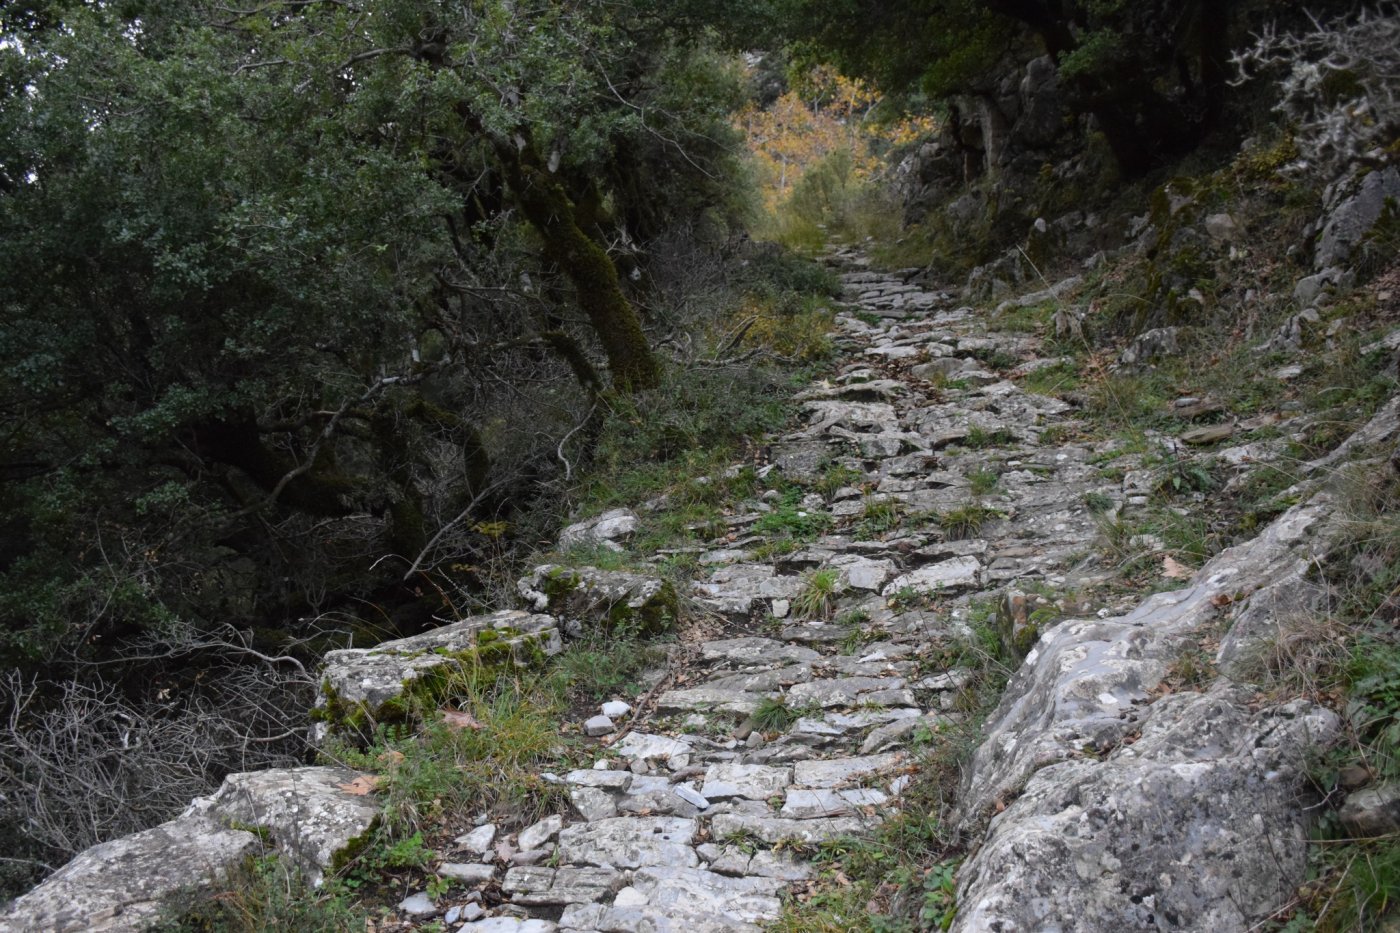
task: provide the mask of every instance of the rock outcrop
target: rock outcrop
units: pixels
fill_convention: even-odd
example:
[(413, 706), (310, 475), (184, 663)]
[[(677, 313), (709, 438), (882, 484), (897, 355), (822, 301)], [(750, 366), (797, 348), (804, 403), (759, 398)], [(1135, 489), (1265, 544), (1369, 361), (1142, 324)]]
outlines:
[(195, 800), (184, 814), (157, 827), (89, 848), (29, 893), (17, 899), (0, 918), (0, 931), (7, 933), (77, 933), (84, 930), (105, 933), (140, 933), (158, 916), (164, 899), (179, 892), (205, 889), (239, 867), (249, 857), (277, 850), (317, 881), (341, 853), (352, 849), (379, 819), (379, 804), (353, 783), (363, 775), (341, 768), (311, 767), (229, 775), (216, 794)]

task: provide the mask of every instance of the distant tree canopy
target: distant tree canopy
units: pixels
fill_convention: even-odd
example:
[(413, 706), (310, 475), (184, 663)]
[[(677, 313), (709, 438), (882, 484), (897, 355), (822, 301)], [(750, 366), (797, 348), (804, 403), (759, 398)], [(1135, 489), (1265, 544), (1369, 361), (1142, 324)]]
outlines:
[(1123, 169), (1135, 173), (1145, 170), (1162, 154), (1190, 150), (1219, 118), (1227, 74), (1229, 23), (1244, 0), (912, 0), (894, 5), (868, 0), (777, 0), (786, 22), (849, 73), (869, 77), (889, 91), (906, 92), (916, 86), (933, 97), (990, 93), (1009, 59), (1028, 48), (1053, 56), (1075, 112), (1094, 116)]
[[(524, 471), (530, 444), (552, 450), (600, 392), (652, 387), (660, 373), (637, 307), (635, 246), (733, 199), (729, 113), (741, 100), (741, 84), (686, 20), (695, 10), (644, 0), (517, 4), (509, 0), (280, 0), (242, 4), (159, 0), (32, 2), (7, 4), (0, 23), (0, 657), (79, 657), (126, 633), (198, 619), (274, 619), (322, 609), (327, 593), (364, 595), (442, 559), (442, 534), (499, 511), (514, 489), (503, 455)], [(552, 389), (518, 401), (543, 373), (559, 371), (578, 383), (568, 397)]]

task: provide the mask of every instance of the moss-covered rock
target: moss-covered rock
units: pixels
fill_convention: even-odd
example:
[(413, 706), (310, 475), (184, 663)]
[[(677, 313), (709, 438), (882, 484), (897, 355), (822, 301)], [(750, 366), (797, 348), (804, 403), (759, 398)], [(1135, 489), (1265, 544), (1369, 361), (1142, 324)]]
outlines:
[(611, 571), (590, 567), (569, 567), (557, 565), (541, 565), (517, 583), (519, 594), (535, 610), (549, 613), (559, 619), (567, 633), (576, 634), (591, 628), (621, 629), (641, 634), (655, 634), (668, 628), (676, 618), (678, 603), (676, 591), (670, 582), (660, 578), (624, 571)]
[(411, 721), (417, 710), (435, 707), (455, 683), (465, 678), (484, 681), (523, 667), (537, 667), (563, 647), (554, 617), (512, 610), (465, 619), (413, 637), (389, 641), (368, 649), (346, 649), (327, 652), (321, 674), (321, 691), (310, 717), (314, 720), (313, 737), (319, 742), (334, 733), (343, 736), (365, 733), (377, 723)]

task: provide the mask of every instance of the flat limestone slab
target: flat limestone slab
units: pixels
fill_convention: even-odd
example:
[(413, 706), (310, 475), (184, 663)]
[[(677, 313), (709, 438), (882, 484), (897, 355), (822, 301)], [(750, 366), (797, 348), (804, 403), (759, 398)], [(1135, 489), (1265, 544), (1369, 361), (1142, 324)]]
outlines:
[(782, 793), (793, 781), (791, 768), (752, 764), (728, 763), (718, 763), (708, 766), (700, 793), (709, 801), (738, 797), (753, 800), (765, 800)]
[(613, 868), (567, 866), (556, 868), (541, 866), (520, 866), (509, 869), (502, 885), (503, 890), (511, 894), (513, 903), (532, 905), (565, 905), (573, 903), (599, 902), (623, 886), (623, 874)]
[(825, 708), (840, 706), (853, 706), (864, 701), (867, 694), (880, 693), (887, 691), (901, 691), (906, 685), (905, 679), (894, 677), (848, 677), (813, 681), (795, 685), (790, 690), (788, 696), (790, 705), (801, 706), (811, 702)]
[(903, 762), (904, 756), (898, 753), (887, 753), (878, 755), (797, 762), (794, 767), (794, 784), (810, 788), (829, 788), (894, 769)]
[(769, 845), (788, 840), (809, 843), (817, 843), (844, 836), (855, 835), (872, 828), (873, 822), (851, 816), (801, 820), (772, 817), (756, 817), (746, 814), (723, 814), (713, 817), (711, 824), (711, 836), (719, 841), (734, 836), (750, 835)]
[(636, 868), (654, 865), (676, 865), (686, 867), (698, 867), (699, 859), (691, 845), (697, 832), (697, 822), (692, 819), (673, 817), (616, 817), (567, 827), (559, 834), (559, 852), (563, 863), (616, 868)]
[(962, 556), (921, 568), (895, 578), (883, 588), (882, 595), (889, 597), (906, 588), (925, 592), (958, 590), (976, 587), (981, 566), (978, 560), (971, 556)]
[(785, 801), (778, 816), (789, 819), (803, 819), (842, 816), (864, 807), (883, 805), (889, 798), (879, 790), (865, 788), (846, 790), (814, 789), (793, 788), (788, 790)]
[(800, 663), (818, 660), (822, 655), (812, 649), (797, 645), (792, 645), (762, 637), (743, 637), (707, 642), (701, 645), (702, 657), (706, 660), (723, 660), (746, 665)]

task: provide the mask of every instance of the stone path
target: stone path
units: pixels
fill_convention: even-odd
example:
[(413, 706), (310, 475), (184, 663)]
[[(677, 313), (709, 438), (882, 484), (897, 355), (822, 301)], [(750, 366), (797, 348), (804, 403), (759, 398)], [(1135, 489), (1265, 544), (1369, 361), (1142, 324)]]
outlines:
[[(596, 767), (547, 777), (566, 786), (578, 816), (550, 818), (519, 833), (499, 885), (507, 898), (486, 917), (477, 903), (447, 913), (465, 931), (748, 931), (780, 915), (782, 889), (813, 874), (785, 843), (814, 843), (867, 830), (897, 803), (914, 767), (910, 744), (953, 717), (969, 672), (939, 667), (936, 649), (963, 633), (972, 600), (988, 600), (1030, 580), (1061, 590), (1086, 582), (1074, 569), (1097, 531), (1084, 494), (1094, 492), (1116, 504), (1124, 498), (1123, 483), (1102, 479), (1089, 447), (1048, 443), (1045, 433), (1073, 416), (1065, 401), (1022, 391), (1011, 377), (1037, 366), (1038, 342), (1029, 336), (988, 332), (974, 312), (892, 274), (865, 270), (858, 255), (839, 255), (848, 302), (836, 321), (843, 364), (835, 378), (800, 395), (806, 425), (772, 442), (769, 469), (807, 483), (841, 465), (849, 482), (826, 496), (812, 492), (798, 506), (808, 514), (828, 513), (834, 532), (781, 557), (761, 558), (769, 542), (750, 528), (775, 509), (776, 492), (743, 504), (726, 537), (697, 554), (706, 571), (694, 586), (693, 605), (718, 621), (718, 636), (701, 644), (684, 682), (658, 694), (640, 729), (601, 740)], [(801, 612), (812, 571), (834, 571), (833, 606), (815, 615)], [(496, 859), (485, 827), (459, 839), (468, 858)], [(877, 535), (870, 521), (894, 508), (903, 518), (901, 531)], [(787, 718), (754, 722), (755, 711)]]
[[(1107, 601), (1115, 569), (1095, 549), (1101, 522), (1151, 507), (1163, 475), (1118, 441), (1079, 441), (1067, 401), (1023, 390), (1022, 377), (1051, 362), (1033, 337), (990, 330), (972, 310), (838, 254), (849, 301), (837, 319), (840, 371), (800, 395), (804, 424), (770, 445), (767, 492), (732, 509), (725, 535), (692, 552), (701, 572), (690, 593), (689, 634), (670, 673), (631, 708), (614, 700), (580, 726), (598, 745), (593, 767), (544, 776), (565, 790), (574, 807), (509, 835), (486, 823), (443, 846), (435, 874), (458, 883), (435, 901), (422, 891), (405, 898), (382, 931), (442, 923), (452, 931), (749, 931), (780, 917), (783, 891), (814, 875), (801, 846), (869, 830), (898, 808), (918, 766), (918, 748), (958, 716), (972, 671), (949, 666), (948, 644), (996, 615), (999, 639), (1028, 651), (968, 761), (953, 826), (977, 843), (958, 871), (956, 932), (1050, 928), (1070, 917), (1083, 930), (1254, 929), (1291, 899), (1307, 868), (1305, 842), (1315, 809), (1308, 763), (1342, 731), (1339, 716), (1307, 699), (1271, 700), (1250, 684), (1260, 653), (1292, 620), (1324, 613), (1331, 595), (1316, 574), (1348, 522), (1326, 480), (1347, 457), (1371, 472), (1398, 468), (1400, 396), (1333, 453), (1296, 470), (1298, 501), (1253, 537), (1212, 557), (1180, 587), (1145, 598), (1119, 592), (1120, 605), (1086, 605), (1085, 593)], [(235, 866), (270, 841), (315, 877), (374, 825), (380, 811), (351, 770), (319, 767), (230, 776), (220, 791), (155, 829), (91, 847), (0, 916), (1, 933), (144, 930), (170, 892)], [(466, 648), (535, 657), (554, 652), (579, 619), (624, 609), (639, 621), (661, 623), (676, 606), (670, 584), (640, 573), (544, 566), (519, 584), (530, 611), (502, 611), (368, 649), (330, 652), (323, 670), (327, 703), (375, 709)], [(1230, 490), (1280, 438), (1212, 451)], [(601, 545), (636, 528), (635, 516), (616, 512), (566, 530), (564, 536)], [(1140, 533), (1121, 545), (1133, 561), (1166, 555), (1158, 537)], [(793, 548), (759, 528), (828, 528)], [(1169, 684), (1184, 657), (1209, 675), (1189, 689)], [(1192, 455), (1161, 436), (1154, 443), (1179, 457)], [(1048, 615), (1074, 617), (1036, 633)]]

